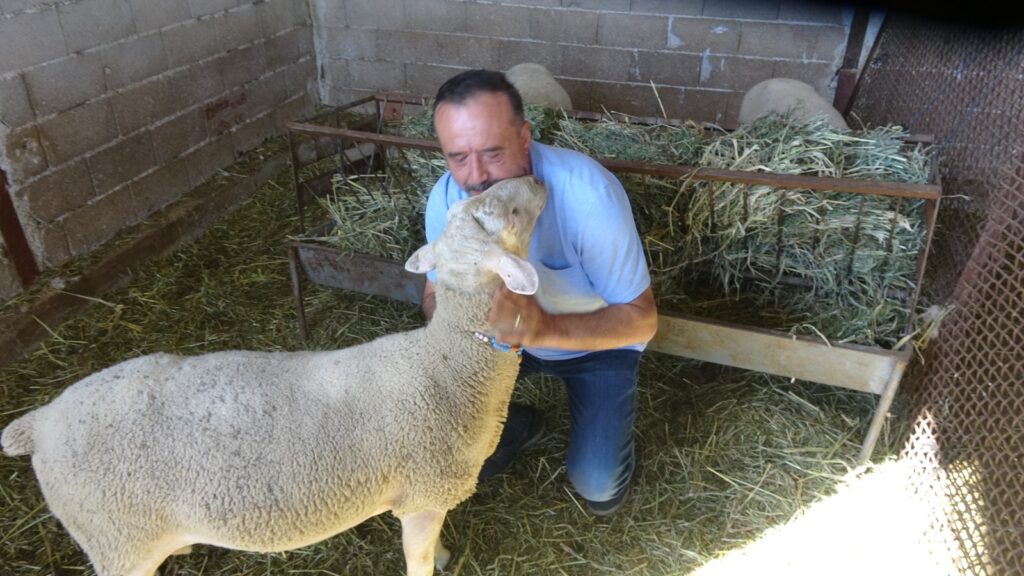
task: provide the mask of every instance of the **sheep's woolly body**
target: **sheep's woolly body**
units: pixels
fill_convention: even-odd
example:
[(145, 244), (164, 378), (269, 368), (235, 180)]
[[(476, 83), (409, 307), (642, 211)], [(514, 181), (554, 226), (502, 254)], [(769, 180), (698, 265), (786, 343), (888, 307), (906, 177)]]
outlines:
[(571, 98), (565, 90), (544, 66), (536, 63), (521, 63), (510, 68), (505, 74), (509, 81), (514, 85), (521, 96), (524, 104), (537, 104), (554, 109), (572, 110)]
[[(518, 367), (518, 357), (486, 347), (471, 335), (476, 326), (454, 326), (451, 319), (440, 318), (429, 326), (338, 351), (282, 353), (226, 352), (190, 357), (157, 354), (134, 359), (96, 373), (72, 387), (51, 404), (25, 416), (33, 423), (37, 445), (33, 463), (50, 506), (75, 507), (72, 516), (86, 522), (91, 508), (118, 506), (116, 517), (158, 519), (159, 530), (147, 521), (148, 529), (169, 535), (186, 532), (198, 541), (253, 551), (287, 550), (321, 540), (386, 510), (378, 509), (383, 501), (398, 516), (420, 509), (450, 509), (474, 493), (479, 465), (494, 448)], [(440, 308), (488, 310), (489, 298), (468, 297), (440, 289)], [(104, 492), (113, 485), (125, 490), (114, 499)], [(381, 458), (382, 452), (399, 458)]]
[[(279, 353), (232, 351), (187, 357), (159, 353), (122, 362), (73, 384), (52, 402), (23, 416), (4, 429), (2, 443), (8, 455), (32, 454), (32, 463), (49, 507), (91, 558), (99, 575), (150, 574), (167, 555), (196, 542), (250, 551), (284, 551), (322, 540), (387, 510), (404, 519), (429, 510), (444, 513), (473, 494), (481, 464), (496, 447), (519, 366), (519, 356), (494, 349), (477, 340), (473, 332), (485, 330), (496, 276), (482, 273), (482, 251), (500, 240), (522, 254), (544, 199), (542, 187), (537, 205), (516, 207), (487, 194), (452, 211), (448, 229), (439, 240), (437, 306), (433, 322), (421, 329), (386, 336), (359, 346), (335, 351)], [(433, 262), (435, 250), (422, 248)]]
[(833, 128), (847, 130), (848, 126), (841, 114), (809, 85), (798, 80), (786, 78), (773, 78), (761, 82), (749, 89), (742, 100), (738, 118), (739, 124), (746, 124), (764, 115), (772, 113), (791, 114), (798, 120), (808, 120), (816, 116), (826, 115)]

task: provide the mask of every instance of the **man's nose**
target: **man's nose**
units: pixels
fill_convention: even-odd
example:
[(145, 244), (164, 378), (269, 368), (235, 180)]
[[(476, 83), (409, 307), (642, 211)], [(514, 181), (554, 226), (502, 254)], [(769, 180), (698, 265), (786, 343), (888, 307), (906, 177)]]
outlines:
[(476, 155), (471, 155), (470, 161), (468, 182), (473, 185), (478, 185), (487, 181), (489, 176), (486, 166)]

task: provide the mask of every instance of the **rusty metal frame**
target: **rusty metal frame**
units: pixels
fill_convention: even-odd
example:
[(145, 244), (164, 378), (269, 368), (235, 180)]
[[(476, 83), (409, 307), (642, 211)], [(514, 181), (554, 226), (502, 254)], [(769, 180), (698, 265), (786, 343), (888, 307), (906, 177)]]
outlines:
[[(822, 383), (875, 394), (881, 396), (859, 454), (861, 463), (869, 458), (912, 353), (909, 343), (897, 350), (866, 346), (827, 343), (817, 339), (694, 317), (660, 313), (659, 330), (650, 346), (652, 350)], [(615, 172), (705, 181), (726, 182), (825, 193), (845, 193), (924, 200), (925, 240), (918, 258), (916, 287), (909, 303), (911, 311), (916, 307), (943, 190), (938, 177), (926, 185), (843, 178), (833, 178), (654, 164), (610, 159), (597, 159), (605, 167)], [(304, 337), (306, 333), (300, 276), (316, 283), (390, 297), (409, 302), (418, 302), (423, 279), (406, 273), (400, 263), (364, 255), (348, 255), (331, 248), (295, 240), (288, 245), (296, 305)], [(297, 175), (302, 165), (295, 150), (300, 137), (338, 141), (341, 170), (351, 161), (370, 157), (381, 148), (390, 147), (440, 151), (438, 142), (379, 133), (385, 115), (397, 119), (405, 105), (424, 105), (426, 100), (399, 94), (381, 93), (362, 98), (337, 110), (347, 110), (374, 103), (376, 116), (375, 132), (322, 124), (333, 111), (287, 125), (292, 145), (297, 201), (302, 216), (307, 193), (318, 195), (330, 190), (330, 181), (320, 176), (301, 183)], [(619, 121), (683, 125), (675, 120), (619, 115)], [(567, 113), (570, 117), (594, 120), (609, 117), (601, 114), (575, 111)], [(931, 136), (913, 135), (908, 142), (932, 143)], [(370, 154), (351, 144), (372, 144)], [(769, 351), (777, 357), (767, 358), (764, 351)], [(374, 278), (365, 278), (368, 270)]]
[(12, 262), (23, 288), (27, 288), (39, 276), (39, 268), (28, 242), (6, 185), (6, 173), (0, 169), (0, 235), (3, 239)]

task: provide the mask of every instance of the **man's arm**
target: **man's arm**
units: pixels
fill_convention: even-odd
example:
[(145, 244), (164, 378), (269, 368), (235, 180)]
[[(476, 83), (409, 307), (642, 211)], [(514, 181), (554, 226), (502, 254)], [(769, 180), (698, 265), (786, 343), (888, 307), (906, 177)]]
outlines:
[(433, 314), (436, 307), (435, 292), (433, 283), (428, 279), (426, 279), (423, 291), (421, 306), (428, 323), (432, 318)]
[(535, 347), (574, 350), (605, 350), (650, 340), (657, 330), (657, 310), (652, 291), (649, 286), (642, 294), (630, 302), (608, 306), (590, 313), (570, 314), (547, 314), (537, 303), (533, 297), (515, 294), (503, 287), (497, 291), (493, 301), (489, 319), (496, 332), (495, 339), (508, 344)]

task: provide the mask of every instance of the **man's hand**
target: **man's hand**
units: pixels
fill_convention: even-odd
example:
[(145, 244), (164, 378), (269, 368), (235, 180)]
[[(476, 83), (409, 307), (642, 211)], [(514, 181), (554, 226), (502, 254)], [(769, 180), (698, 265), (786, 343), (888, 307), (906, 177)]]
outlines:
[(501, 286), (494, 295), (488, 321), (495, 331), (494, 335), (497, 341), (514, 346), (527, 346), (534, 345), (539, 335), (543, 334), (547, 315), (540, 307), (532, 296), (514, 293), (505, 286)]

